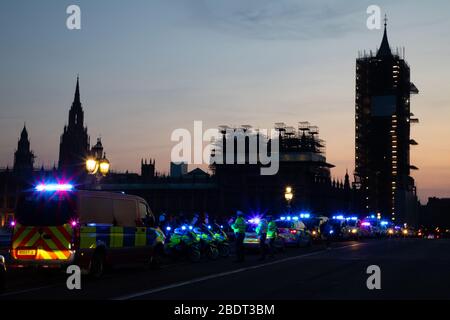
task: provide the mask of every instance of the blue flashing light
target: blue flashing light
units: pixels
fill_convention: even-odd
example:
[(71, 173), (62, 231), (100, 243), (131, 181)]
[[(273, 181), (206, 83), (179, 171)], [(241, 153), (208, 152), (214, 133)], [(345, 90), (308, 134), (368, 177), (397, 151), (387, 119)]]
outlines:
[(299, 217), (293, 217), (294, 222), (295, 221), (298, 221), (299, 219)]
[(280, 217), (281, 222), (282, 221), (285, 221), (286, 219), (286, 217)]
[(356, 221), (359, 219), (356, 217), (350, 217), (346, 218), (346, 220)]
[(189, 230), (193, 230), (193, 226), (189, 226)]
[(329, 233), (329, 234), (333, 234), (334, 232), (334, 230), (330, 230)]
[(40, 184), (35, 187), (35, 189), (36, 191), (41, 192), (58, 192), (71, 191), (74, 189), (73, 185), (69, 184)]
[(223, 229), (225, 227), (222, 225), (220, 225), (220, 228)]
[(182, 226), (182, 230), (186, 230), (186, 226)]
[(381, 221), (381, 225), (384, 226), (388, 225), (388, 222), (386, 221)]
[(208, 225), (207, 227), (208, 229), (212, 229), (211, 225)]
[(374, 216), (376, 215), (374, 215), (369, 216), (373, 219), (377, 218)]
[(291, 221), (291, 217), (289, 215), (287, 218), (288, 221)]
[(171, 227), (169, 226), (167, 226), (166, 229), (167, 231), (171, 231)]
[(344, 220), (344, 216), (343, 215), (339, 215), (337, 216), (333, 216), (333, 219), (338, 220)]

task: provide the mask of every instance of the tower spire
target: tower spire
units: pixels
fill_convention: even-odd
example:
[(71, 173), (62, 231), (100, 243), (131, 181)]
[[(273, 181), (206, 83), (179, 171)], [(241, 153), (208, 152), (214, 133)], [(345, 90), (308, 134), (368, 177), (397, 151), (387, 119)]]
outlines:
[(76, 88), (74, 100), (74, 103), (80, 103), (80, 99), (79, 82), (79, 76), (77, 73), (77, 79)]
[(382, 42), (379, 49), (377, 53), (377, 58), (386, 57), (392, 56), (392, 51), (391, 51), (388, 39), (387, 32), (387, 24), (388, 18), (387, 20), (387, 15), (385, 15), (384, 22), (384, 32)]
[(24, 125), (21, 133), (21, 137), (26, 138), (24, 139), (28, 139), (28, 133), (26, 127), (26, 122), (24, 122)]

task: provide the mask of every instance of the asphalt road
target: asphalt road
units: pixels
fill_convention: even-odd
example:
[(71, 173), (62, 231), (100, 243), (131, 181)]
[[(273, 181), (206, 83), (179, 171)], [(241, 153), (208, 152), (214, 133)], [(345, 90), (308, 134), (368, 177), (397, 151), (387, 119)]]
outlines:
[[(259, 263), (257, 255), (249, 255), (245, 263), (234, 263), (231, 258), (193, 264), (188, 262), (167, 265), (155, 272), (141, 267), (113, 270), (102, 279), (95, 281), (83, 277), (81, 290), (70, 291), (65, 287), (66, 276), (62, 274), (35, 272), (17, 272), (10, 274), (7, 289), (0, 299), (115, 299), (123, 300), (132, 299), (174, 299), (189, 300), (244, 299), (261, 300), (284, 299), (290, 300), (307, 299), (450, 299), (450, 240), (393, 239), (335, 243), (330, 251), (319, 245), (306, 249), (288, 249), (274, 258)], [(369, 276), (365, 271), (369, 265), (378, 265), (381, 269), (381, 290), (367, 290), (366, 281)]]

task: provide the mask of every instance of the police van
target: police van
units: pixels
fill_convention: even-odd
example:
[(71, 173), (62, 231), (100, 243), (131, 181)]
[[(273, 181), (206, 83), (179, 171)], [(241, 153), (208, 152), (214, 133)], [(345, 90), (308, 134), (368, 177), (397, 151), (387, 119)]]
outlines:
[(146, 263), (154, 267), (158, 267), (160, 255), (163, 251), (165, 237), (162, 231), (154, 226), (155, 218), (146, 201), (140, 197), (110, 192), (76, 190), (72, 185), (64, 184), (40, 184), (32, 191), (23, 193), (19, 198), (12, 237), (10, 253), (13, 261), (11, 267), (27, 267), (31, 266), (50, 267), (61, 267), (74, 264), (79, 266), (84, 273), (88, 273), (95, 277), (100, 277), (103, 273), (106, 266), (114, 266), (127, 264)]

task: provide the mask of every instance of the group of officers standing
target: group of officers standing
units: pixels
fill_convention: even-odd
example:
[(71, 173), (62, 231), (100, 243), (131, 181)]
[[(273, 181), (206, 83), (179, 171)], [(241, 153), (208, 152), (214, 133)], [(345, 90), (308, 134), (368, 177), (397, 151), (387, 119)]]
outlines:
[[(265, 217), (261, 218), (255, 230), (258, 236), (261, 255), (260, 260), (265, 260), (268, 252), (271, 258), (273, 257), (275, 252), (275, 240), (277, 236), (278, 229), (276, 224), (274, 220), (270, 215)], [(247, 223), (245, 220), (244, 215), (241, 211), (237, 211), (235, 222), (231, 223), (231, 227), (235, 233), (236, 255), (237, 257), (236, 262), (243, 262), (245, 259), (245, 254), (244, 243), (245, 235), (247, 228)], [(268, 244), (266, 243), (268, 239)]]

